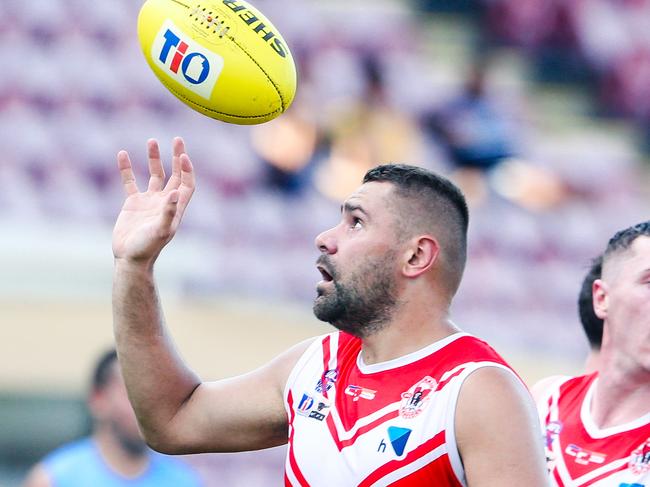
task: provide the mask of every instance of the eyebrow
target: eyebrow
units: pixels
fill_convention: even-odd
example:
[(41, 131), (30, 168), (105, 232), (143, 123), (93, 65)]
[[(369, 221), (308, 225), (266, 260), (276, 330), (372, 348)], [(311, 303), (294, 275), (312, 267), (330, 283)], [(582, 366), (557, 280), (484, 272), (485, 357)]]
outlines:
[(359, 205), (357, 204), (353, 204), (349, 202), (344, 203), (346, 204), (341, 205), (341, 213), (350, 213), (355, 211), (359, 211), (363, 213), (364, 215), (369, 216), (367, 212)]

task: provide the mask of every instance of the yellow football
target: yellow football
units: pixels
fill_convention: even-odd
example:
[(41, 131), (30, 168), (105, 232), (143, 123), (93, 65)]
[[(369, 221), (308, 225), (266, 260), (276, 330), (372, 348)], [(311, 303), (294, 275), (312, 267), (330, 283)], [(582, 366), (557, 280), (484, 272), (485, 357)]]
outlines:
[(138, 18), (138, 37), (146, 60), (157, 77), (175, 96), (192, 108), (210, 117), (231, 123), (242, 124), (257, 124), (271, 120), (286, 110), (294, 99), (297, 78), (295, 64), (287, 44), (279, 32), (263, 14), (244, 0), (145, 0)]

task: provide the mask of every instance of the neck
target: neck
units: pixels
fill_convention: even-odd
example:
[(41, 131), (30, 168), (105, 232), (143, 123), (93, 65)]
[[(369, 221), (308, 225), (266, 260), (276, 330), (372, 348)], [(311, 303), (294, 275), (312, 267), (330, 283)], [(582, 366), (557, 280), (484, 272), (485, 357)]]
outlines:
[(149, 458), (146, 452), (140, 455), (135, 455), (123, 448), (120, 444), (118, 439), (106, 428), (98, 427), (93, 435), (93, 438), (99, 450), (101, 456), (109, 468), (123, 477), (132, 478), (139, 476), (145, 471), (149, 463)]
[(459, 331), (459, 330), (449, 319), (447, 310), (438, 310), (422, 307), (416, 312), (411, 312), (405, 315), (396, 315), (387, 325), (376, 332), (362, 339), (362, 355), (364, 362), (369, 365), (395, 359), (421, 349), (437, 341), (445, 338)]
[(591, 411), (594, 422), (601, 428), (623, 425), (648, 414), (650, 401), (650, 371), (640, 367), (634, 363), (633, 359), (612, 353), (603, 352), (600, 359), (599, 378), (592, 398)]

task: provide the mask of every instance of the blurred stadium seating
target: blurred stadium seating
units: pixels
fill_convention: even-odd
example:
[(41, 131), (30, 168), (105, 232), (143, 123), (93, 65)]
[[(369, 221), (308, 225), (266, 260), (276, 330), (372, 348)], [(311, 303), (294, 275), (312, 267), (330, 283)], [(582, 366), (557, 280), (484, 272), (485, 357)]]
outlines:
[[(638, 136), (650, 119), (650, 0), (588, 0), (573, 2), (530, 0), (484, 0), (479, 7), (465, 1), (456, 13), (440, 6), (446, 2), (259, 0), (255, 2), (275, 23), (290, 44), (299, 67), (299, 94), (290, 112), (262, 127), (242, 127), (216, 122), (189, 110), (164, 89), (145, 64), (134, 32), (140, 1), (83, 2), (79, 0), (0, 1), (0, 59), (4, 60), (0, 86), (0, 132), (4, 141), (0, 158), (0, 223), (1, 302), (34, 302), (47, 311), (49, 301), (67, 304), (50, 315), (51, 325), (63, 326), (81, 302), (96, 302), (102, 330), (87, 348), (60, 335), (45, 333), (52, 341), (15, 373), (21, 378), (0, 373), (0, 410), (16, 397), (36, 396), (78, 398), (83, 386), (83, 367), (71, 378), (63, 376), (70, 368), (47, 368), (59, 353), (88, 364), (93, 352), (110, 340), (110, 230), (122, 196), (113, 158), (119, 149), (128, 149), (144, 178), (144, 141), (155, 136), (167, 153), (172, 136), (184, 136), (199, 177), (198, 189), (178, 238), (161, 261), (161, 288), (178, 300), (235, 296), (256, 302), (299, 303), (308, 317), (316, 279), (314, 235), (338, 220), (338, 199), (368, 166), (397, 158), (457, 176), (441, 141), (420, 122), (460, 94), (468, 71), (478, 57), (488, 63), (487, 94), (513, 128), (517, 156), (480, 176), (471, 211), (469, 264), (453, 316), (460, 326), (491, 340), (519, 365), (525, 356), (547, 361), (536, 369), (526, 361), (528, 377), (580, 361), (587, 348), (579, 329), (575, 303), (583, 273), (614, 230), (648, 218), (648, 177)], [(16, 311), (0, 328), (0, 355), (21, 360), (14, 344), (39, 340), (38, 325), (43, 316)], [(34, 437), (21, 438), (15, 430), (10, 442), (0, 442), (0, 485), (14, 485), (24, 467), (4, 455), (12, 441), (22, 445)], [(248, 340), (242, 365), (258, 363), (265, 338), (263, 332)], [(383, 84), (381, 98), (370, 87), (363, 62), (374, 58)], [(191, 361), (207, 361), (209, 344), (193, 344), (190, 338), (182, 348)], [(299, 331), (268, 330), (288, 338), (313, 334), (311, 318), (304, 318), (307, 325)], [(45, 447), (65, 436), (40, 424)], [(222, 461), (196, 460), (204, 472), (226, 468)], [(302, 149), (300, 158), (288, 161), (287, 146)], [(267, 458), (273, 472), (281, 455), (271, 452)], [(42, 450), (36, 449), (21, 458), (30, 463)], [(244, 323), (267, 319), (262, 310)], [(594, 114), (630, 116), (633, 122)], [(206, 366), (217, 377), (225, 370)], [(556, 84), (571, 75), (571, 84)]]

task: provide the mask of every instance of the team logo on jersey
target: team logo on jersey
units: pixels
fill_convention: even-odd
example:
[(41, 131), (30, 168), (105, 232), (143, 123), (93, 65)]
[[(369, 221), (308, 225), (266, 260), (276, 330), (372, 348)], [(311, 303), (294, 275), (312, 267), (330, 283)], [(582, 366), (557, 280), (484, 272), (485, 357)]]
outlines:
[(185, 34), (168, 19), (162, 26), (152, 44), (151, 58), (164, 73), (188, 89), (206, 99), (210, 99), (212, 91), (223, 68), (224, 62), (222, 57), (204, 47)]
[(409, 419), (416, 417), (421, 413), (430, 401), (430, 394), (437, 387), (437, 383), (431, 376), (426, 376), (407, 391), (401, 394), (401, 398), (402, 398), (399, 411), (399, 415), (404, 418)]
[(390, 442), (397, 456), (401, 456), (405, 450), (406, 444), (412, 431), (411, 429), (399, 427), (391, 426), (387, 428)]
[(563, 428), (563, 422), (559, 421), (551, 421), (547, 423), (546, 428), (546, 447), (551, 448), (553, 442), (556, 440)]
[(338, 376), (338, 371), (335, 369), (330, 369), (325, 371), (322, 376), (318, 381), (315, 388), (316, 392), (321, 393), (325, 390), (325, 391), (329, 391), (335, 384), (337, 380)]
[(646, 441), (633, 451), (628, 462), (628, 468), (636, 475), (640, 475), (645, 474), (650, 471), (650, 436)]
[(329, 404), (322, 400), (317, 400), (313, 397), (304, 393), (296, 409), (297, 414), (321, 421), (326, 417), (329, 412)]
[(574, 460), (577, 463), (583, 465), (587, 465), (590, 463), (602, 464), (605, 460), (607, 455), (605, 454), (590, 451), (583, 448), (579, 446), (574, 444), (569, 444), (565, 450), (565, 454), (575, 457)]
[(348, 385), (345, 390), (345, 394), (353, 397), (353, 401), (356, 402), (361, 398), (370, 400), (374, 399), (377, 391), (366, 388), (360, 386), (352, 385)]

